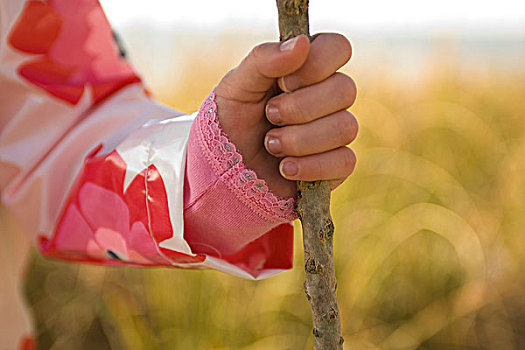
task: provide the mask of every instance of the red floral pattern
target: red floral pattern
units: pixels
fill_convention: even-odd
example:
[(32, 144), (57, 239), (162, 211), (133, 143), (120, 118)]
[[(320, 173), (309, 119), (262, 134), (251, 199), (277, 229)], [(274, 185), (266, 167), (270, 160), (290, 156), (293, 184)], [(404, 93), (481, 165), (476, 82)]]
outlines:
[(124, 183), (126, 164), (115, 150), (109, 155), (88, 157), (83, 171), (67, 201), (54, 233), (50, 239), (40, 237), (40, 249), (46, 255), (68, 260), (81, 261), (109, 264), (134, 264), (143, 266), (160, 265), (169, 265), (173, 262), (182, 263), (198, 263), (205, 259), (203, 255), (192, 256), (159, 247), (160, 242), (173, 236), (164, 181), (153, 164), (134, 178), (128, 188), (124, 192)]
[[(172, 224), (170, 219), (165, 185), (160, 174), (154, 165), (150, 165), (134, 178), (128, 188), (124, 190), (126, 164), (116, 150), (107, 155), (101, 156), (92, 155), (87, 157), (83, 171), (69, 195), (53, 235), (49, 238), (39, 236), (39, 248), (44, 255), (64, 260), (114, 265), (129, 264), (143, 266), (169, 266), (174, 262), (180, 264), (200, 263), (206, 259), (202, 254), (192, 256), (160, 247), (159, 243), (173, 236)], [(279, 226), (247, 245), (237, 253), (229, 256), (218, 257), (248, 272), (256, 278), (266, 269), (288, 269), (292, 267), (293, 259), (293, 226), (287, 223)]]
[(45, 0), (28, 0), (25, 5), (21, 14), (11, 31), (8, 41), (13, 48), (34, 56), (29, 60), (23, 62), (18, 68), (18, 72), (23, 78), (54, 96), (73, 105), (78, 103), (88, 86), (94, 102), (98, 102), (124, 86), (141, 81), (124, 58), (120, 56), (118, 47), (112, 35), (112, 31), (101, 7), (97, 0)]

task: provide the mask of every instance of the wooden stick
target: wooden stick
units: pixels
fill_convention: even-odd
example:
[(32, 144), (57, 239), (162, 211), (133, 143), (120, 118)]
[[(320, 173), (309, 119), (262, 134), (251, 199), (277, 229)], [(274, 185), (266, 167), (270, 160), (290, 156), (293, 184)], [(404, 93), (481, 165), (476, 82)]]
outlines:
[[(306, 280), (304, 285), (306, 295), (311, 305), (313, 322), (314, 350), (341, 349), (344, 341), (341, 332), (340, 314), (337, 301), (336, 290), (337, 285), (335, 274), (333, 256), (333, 241), (334, 227), (330, 213), (330, 195), (331, 191), (329, 183), (325, 181), (319, 181), (311, 182), (299, 181), (297, 210), (303, 229), (303, 237)], [(309, 35), (308, 0), (277, 0), (279, 18), (280, 40), (284, 41), (301, 34)]]

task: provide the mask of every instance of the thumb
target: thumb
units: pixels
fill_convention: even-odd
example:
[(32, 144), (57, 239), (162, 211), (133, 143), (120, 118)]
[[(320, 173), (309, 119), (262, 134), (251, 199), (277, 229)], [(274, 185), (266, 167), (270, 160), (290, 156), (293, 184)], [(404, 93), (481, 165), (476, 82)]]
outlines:
[(267, 92), (274, 84), (277, 78), (281, 77), (294, 72), (302, 66), (306, 60), (310, 49), (310, 42), (306, 35), (301, 35), (280, 43), (265, 43), (255, 47), (241, 63), (238, 67), (229, 72), (221, 81), (216, 89), (216, 94), (226, 98), (236, 100), (240, 102), (257, 102), (264, 98)]

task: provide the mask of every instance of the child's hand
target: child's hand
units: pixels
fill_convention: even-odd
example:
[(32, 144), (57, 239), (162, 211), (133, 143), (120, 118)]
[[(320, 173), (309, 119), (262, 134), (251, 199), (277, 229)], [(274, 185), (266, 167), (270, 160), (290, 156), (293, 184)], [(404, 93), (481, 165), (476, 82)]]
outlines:
[[(279, 196), (290, 197), (296, 193), (296, 180), (331, 180), (333, 189), (341, 183), (353, 172), (356, 160), (353, 151), (345, 146), (355, 139), (358, 128), (356, 118), (347, 110), (353, 103), (356, 96), (356, 87), (351, 77), (335, 72), (350, 59), (352, 51), (350, 44), (346, 38), (338, 34), (318, 34), (312, 43), (303, 35), (282, 43), (266, 43), (255, 47), (239, 66), (228, 73), (215, 89), (219, 120), (224, 131), (242, 154), (246, 167), (254, 170), (260, 178), (264, 179), (271, 190)], [(277, 84), (285, 93), (273, 96), (278, 91)]]

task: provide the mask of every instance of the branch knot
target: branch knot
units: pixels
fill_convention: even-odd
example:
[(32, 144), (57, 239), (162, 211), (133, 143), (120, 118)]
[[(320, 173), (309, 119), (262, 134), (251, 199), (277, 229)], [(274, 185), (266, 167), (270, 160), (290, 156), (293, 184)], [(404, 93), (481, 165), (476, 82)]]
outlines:
[(321, 334), (319, 330), (315, 328), (314, 327), (313, 332), (314, 337), (318, 338), (321, 337)]
[(323, 270), (323, 265), (319, 263), (316, 259), (311, 257), (312, 258), (308, 258), (305, 263), (305, 271), (312, 274), (318, 274), (322, 272)]
[(328, 320), (332, 322), (336, 320), (337, 320), (338, 315), (337, 310), (333, 309), (335, 308), (330, 308), (330, 309), (327, 315)]

